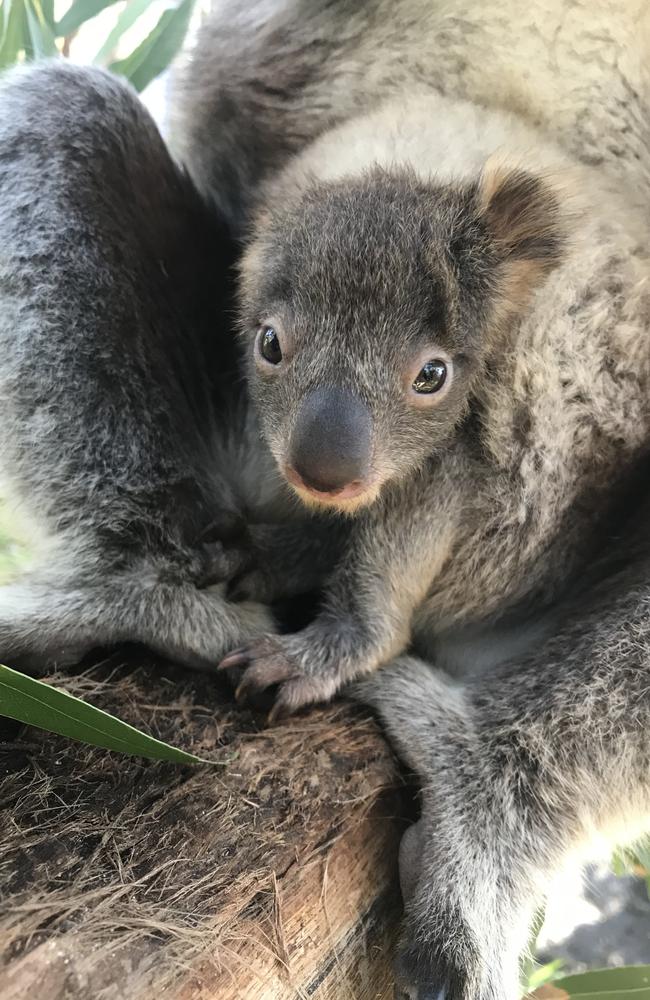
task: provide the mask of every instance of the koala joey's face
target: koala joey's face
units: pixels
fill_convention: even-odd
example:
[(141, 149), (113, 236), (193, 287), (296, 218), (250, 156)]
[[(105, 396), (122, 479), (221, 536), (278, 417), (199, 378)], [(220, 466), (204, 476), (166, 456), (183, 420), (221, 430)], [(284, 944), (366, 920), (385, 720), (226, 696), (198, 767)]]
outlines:
[(558, 209), (554, 197), (541, 182), (524, 173), (499, 170), (461, 188), (423, 183), (410, 174), (372, 173), (361, 179), (311, 187), (290, 205), (264, 213), (242, 265), (241, 317), (250, 352), (248, 372), (264, 435), (284, 476), (303, 500), (349, 512), (373, 501), (385, 483), (410, 475), (430, 457), (450, 449), (497, 331), (506, 326), (540, 276), (559, 259), (560, 239), (554, 227)]

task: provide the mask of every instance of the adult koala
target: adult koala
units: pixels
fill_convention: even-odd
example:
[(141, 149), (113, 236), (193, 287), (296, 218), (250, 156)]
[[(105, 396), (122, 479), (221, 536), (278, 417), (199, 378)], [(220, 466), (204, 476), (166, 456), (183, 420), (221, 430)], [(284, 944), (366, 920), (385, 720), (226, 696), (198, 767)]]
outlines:
[[(27, 660), (75, 655), (92, 642), (134, 638), (202, 666), (240, 645), (223, 663), (244, 668), (242, 692), (278, 684), (277, 705), (284, 710), (332, 695), (340, 685), (382, 667), (357, 689), (382, 715), (397, 747), (422, 779), (422, 819), (406, 836), (401, 854), (407, 914), (397, 973), (405, 997), (512, 1000), (518, 995), (518, 959), (551, 874), (598, 836), (633, 835), (647, 824), (650, 804), (649, 593), (646, 448), (650, 429), (648, 303), (650, 22), (645, 3), (466, 2), (302, 2), (216, 5), (176, 96), (176, 148), (193, 181), (174, 165), (134, 97), (104, 74), (53, 66), (7, 77), (0, 98), (3, 463), (13, 489), (41, 520), (53, 554), (32, 577), (0, 594), (4, 650)], [(246, 241), (239, 306), (253, 410), (236, 400), (225, 417), (218, 373), (230, 369), (228, 338), (213, 333), (214, 287), (224, 270), (222, 225)], [(303, 633), (275, 637), (263, 604), (231, 601), (209, 582), (243, 574), (238, 594), (268, 600), (278, 585), (299, 590), (328, 577), (321, 611)], [(286, 505), (289, 487), (310, 504), (309, 528)], [(238, 514), (257, 538), (232, 538)], [(260, 472), (264, 505), (250, 508)], [(232, 476), (225, 455), (247, 455)], [(340, 529), (332, 510), (350, 514)]]

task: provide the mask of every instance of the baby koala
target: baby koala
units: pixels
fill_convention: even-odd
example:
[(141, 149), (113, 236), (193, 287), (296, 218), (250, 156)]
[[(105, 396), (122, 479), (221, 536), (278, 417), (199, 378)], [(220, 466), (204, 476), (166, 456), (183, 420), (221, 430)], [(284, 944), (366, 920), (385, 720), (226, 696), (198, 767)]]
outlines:
[(620, 495), (649, 440), (650, 340), (647, 332), (648, 226), (612, 178), (573, 161), (513, 117), (431, 94), (393, 104), (327, 132), (266, 187), (241, 272), (241, 324), (249, 349), (249, 384), (263, 433), (282, 475), (307, 506), (339, 511), (350, 522), (346, 547), (328, 581), (319, 614), (305, 630), (291, 635), (270, 635), (228, 655), (222, 666), (243, 668), (240, 697), (277, 684), (273, 715), (330, 697), (345, 684), (386, 666), (356, 686), (356, 694), (378, 710), (395, 747), (421, 780), (422, 817), (404, 838), (400, 857), (406, 919), (395, 972), (402, 1000), (515, 1000), (520, 996), (519, 961), (551, 879), (576, 854), (588, 855), (593, 834), (629, 838), (649, 824), (647, 669), (649, 658), (647, 486), (635, 513)]
[[(433, 635), (451, 626), (500, 616), (534, 591), (550, 593), (567, 574), (591, 520), (571, 526), (570, 504), (589, 478), (603, 475), (590, 460), (561, 471), (552, 489), (535, 470), (535, 453), (554, 448), (532, 412), (545, 406), (565, 437), (567, 420), (555, 369), (526, 372), (532, 343), (518, 331), (523, 320), (538, 327), (557, 300), (555, 290), (541, 295), (550, 273), (565, 268), (558, 288), (578, 266), (571, 246), (581, 200), (567, 195), (553, 173), (526, 168), (524, 150), (532, 135), (517, 125), (511, 159), (490, 157), (508, 138), (508, 120), (430, 94), (413, 101), (404, 123), (403, 106), (387, 105), (381, 111), (333, 130), (296, 159), (265, 192), (254, 235), (242, 264), (241, 324), (250, 342), (250, 388), (267, 442), (284, 477), (305, 504), (335, 510), (354, 519), (347, 550), (331, 578), (317, 619), (298, 635), (265, 638), (224, 658), (222, 667), (245, 666), (239, 696), (279, 683), (273, 715), (331, 697), (342, 685), (374, 670), (415, 642), (429, 649)], [(433, 118), (444, 122), (445, 140), (457, 143), (438, 148), (425, 124)], [(565, 355), (567, 318), (562, 327), (549, 333)], [(543, 501), (543, 514), (533, 517), (525, 509)], [(566, 168), (559, 151), (545, 157)], [(552, 535), (562, 525), (562, 541)]]

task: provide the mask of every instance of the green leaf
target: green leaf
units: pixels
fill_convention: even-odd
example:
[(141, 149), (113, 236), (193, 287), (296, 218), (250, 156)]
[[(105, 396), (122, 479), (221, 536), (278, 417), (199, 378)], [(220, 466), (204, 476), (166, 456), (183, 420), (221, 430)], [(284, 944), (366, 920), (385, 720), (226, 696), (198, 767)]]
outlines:
[(121, 12), (113, 29), (93, 60), (95, 64), (103, 65), (113, 52), (123, 34), (130, 29), (151, 4), (152, 0), (130, 0)]
[(650, 838), (645, 838), (633, 845), (620, 848), (614, 853), (610, 863), (613, 873), (617, 875), (636, 875), (640, 877), (650, 877)]
[(24, 0), (24, 8), (28, 34), (28, 44), (26, 48), (26, 56), (34, 59), (51, 57), (58, 54), (54, 35), (44, 15), (40, 0)]
[(90, 20), (106, 8), (115, 4), (119, 0), (73, 0), (73, 2), (56, 26), (56, 32), (58, 36), (66, 37), (74, 33), (81, 25)]
[(633, 846), (632, 851), (640, 867), (643, 868), (646, 875), (650, 875), (650, 839), (646, 838)]
[(2, 17), (2, 32), (0, 44), (0, 69), (16, 62), (21, 52), (26, 51), (27, 27), (22, 0), (5, 0), (0, 7), (0, 13)]
[(527, 989), (530, 991), (534, 990), (545, 984), (553, 981), (557, 979), (561, 969), (565, 963), (563, 959), (557, 959), (544, 965), (536, 967), (529, 976)]
[(0, 714), (54, 733), (107, 749), (154, 759), (185, 763), (205, 762), (199, 758), (151, 737), (105, 712), (75, 697), (0, 664)]
[(54, 0), (41, 0), (40, 5), (44, 19), (54, 36), (55, 32)]
[[(554, 982), (551, 990), (558, 989), (558, 999), (563, 993), (570, 998), (583, 998), (591, 1000), (650, 1000), (650, 965), (644, 965), (592, 971), (582, 974), (560, 978)], [(550, 991), (549, 998), (553, 995)]]
[(610, 866), (613, 873), (618, 876), (625, 876), (631, 874), (631, 863), (626, 851), (621, 848), (614, 853), (610, 861)]
[(181, 46), (186, 34), (195, 0), (182, 0), (176, 8), (164, 11), (155, 27), (139, 46), (126, 58), (110, 64), (109, 69), (126, 77), (138, 91), (142, 90), (169, 65)]

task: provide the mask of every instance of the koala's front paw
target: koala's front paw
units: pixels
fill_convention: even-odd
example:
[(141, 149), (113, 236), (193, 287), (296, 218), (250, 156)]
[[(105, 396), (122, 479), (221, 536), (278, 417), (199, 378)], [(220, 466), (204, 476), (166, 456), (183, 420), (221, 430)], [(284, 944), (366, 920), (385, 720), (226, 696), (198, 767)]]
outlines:
[(273, 685), (279, 685), (269, 716), (270, 721), (291, 713), (309, 704), (329, 700), (338, 688), (337, 677), (326, 671), (321, 674), (309, 672), (305, 669), (305, 661), (309, 656), (309, 651), (303, 648), (303, 640), (297, 636), (267, 636), (243, 648), (234, 651), (225, 657), (219, 665), (220, 670), (244, 670), (236, 689), (236, 697), (239, 702), (252, 697)]

